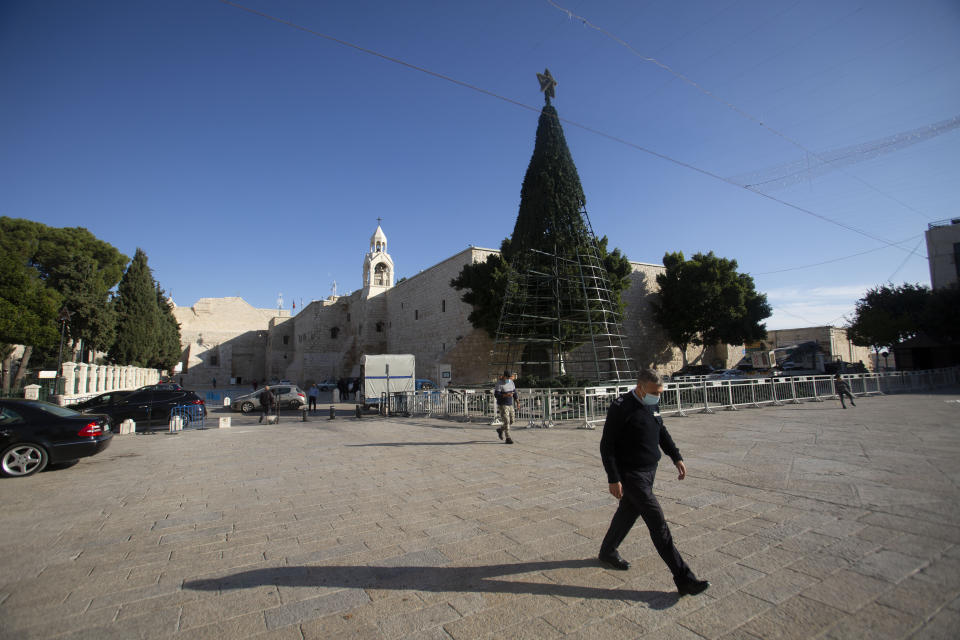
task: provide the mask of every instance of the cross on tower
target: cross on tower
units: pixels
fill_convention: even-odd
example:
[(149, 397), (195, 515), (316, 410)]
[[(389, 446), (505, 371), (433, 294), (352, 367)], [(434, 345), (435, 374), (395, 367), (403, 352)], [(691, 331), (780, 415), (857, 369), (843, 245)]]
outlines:
[(382, 222), (382, 217), (378, 217), (377, 219), (379, 227)]

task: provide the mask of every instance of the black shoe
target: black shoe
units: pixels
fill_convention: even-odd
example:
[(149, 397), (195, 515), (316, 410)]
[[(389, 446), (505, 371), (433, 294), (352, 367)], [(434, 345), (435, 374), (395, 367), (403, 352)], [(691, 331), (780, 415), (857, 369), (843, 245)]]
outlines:
[(853, 407), (854, 406), (855, 408), (856, 404), (855, 403), (851, 403)]
[(502, 427), (496, 429), (499, 439), (503, 440), (504, 438), (503, 433), (503, 429)]
[(508, 444), (513, 444), (514, 442), (510, 437), (506, 437), (505, 443)]
[(600, 562), (616, 570), (628, 570), (630, 566), (630, 563), (622, 558), (617, 551), (614, 551), (606, 554), (601, 552), (598, 557)]
[(675, 583), (677, 587), (678, 591), (681, 596), (688, 595), (696, 595), (705, 591), (710, 585), (709, 581), (696, 579), (679, 581), (675, 579)]

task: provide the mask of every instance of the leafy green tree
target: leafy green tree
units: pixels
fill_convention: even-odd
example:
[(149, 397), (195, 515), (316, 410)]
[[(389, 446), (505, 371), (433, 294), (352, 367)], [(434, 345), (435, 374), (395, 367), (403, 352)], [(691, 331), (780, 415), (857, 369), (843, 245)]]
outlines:
[[(18, 386), (26, 372), (34, 349), (50, 348), (58, 338), (57, 318), (62, 298), (57, 292), (46, 286), (36, 269), (32, 267), (32, 259), (39, 245), (39, 238), (35, 224), (28, 221), (1, 217), (0, 222), (0, 353), (2, 365), (3, 388), (6, 392), (13, 386)], [(26, 345), (17, 372), (13, 371), (12, 353), (14, 344)]]
[(181, 345), (180, 326), (175, 317), (170, 303), (164, 290), (157, 283), (156, 288), (156, 298), (158, 318), (158, 334), (157, 349), (148, 366), (160, 369), (171, 370), (179, 360), (181, 353)]
[(97, 238), (84, 228), (57, 228), (27, 220), (2, 217), (0, 221), (0, 235), (3, 239), (4, 254), (13, 254), (21, 265), (35, 275), (42, 285), (57, 292), (62, 298), (62, 305), (71, 312), (71, 319), (67, 327), (67, 335), (75, 342), (81, 339), (85, 346), (94, 350), (106, 350), (112, 343), (115, 320), (109, 300), (111, 289), (117, 285), (128, 259), (113, 246)]
[(134, 257), (120, 281), (116, 300), (117, 322), (116, 338), (109, 352), (112, 361), (139, 366), (148, 366), (158, 351), (160, 328), (156, 289), (145, 252), (138, 247)]
[[(25, 266), (15, 253), (0, 249), (0, 353), (2, 357), (3, 389), (8, 392), (11, 386), (17, 386), (25, 374), (34, 350), (51, 348), (58, 340), (57, 316), (63, 299), (57, 292), (45, 286), (34, 271)], [(25, 350), (16, 373), (12, 371), (12, 351), (15, 344), (25, 345)]]
[(870, 289), (856, 304), (853, 319), (847, 329), (848, 338), (856, 345), (872, 347), (878, 354), (883, 347), (890, 347), (901, 341), (914, 336), (922, 327), (931, 293), (924, 285), (906, 283), (900, 286), (882, 285)]
[(665, 253), (663, 260), (666, 269), (655, 277), (659, 290), (652, 303), (653, 316), (672, 342), (680, 348), (684, 367), (687, 363), (686, 349), (692, 344), (705, 347), (720, 344), (740, 344), (766, 338), (766, 329), (762, 321), (773, 313), (765, 295), (757, 292), (751, 276), (737, 272), (737, 261), (709, 254), (697, 253), (688, 262), (682, 252)]

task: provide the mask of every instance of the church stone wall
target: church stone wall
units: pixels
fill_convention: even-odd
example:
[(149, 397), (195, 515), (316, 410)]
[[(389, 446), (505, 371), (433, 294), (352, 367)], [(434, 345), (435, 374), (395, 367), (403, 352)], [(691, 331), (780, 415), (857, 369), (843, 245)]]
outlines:
[(273, 317), (288, 315), (287, 311), (255, 308), (240, 297), (202, 298), (190, 307), (173, 306), (173, 314), (180, 326), (182, 352), (181, 357), (182, 373), (178, 375), (186, 386), (210, 386), (215, 378), (220, 385), (229, 384), (231, 378), (240, 378), (243, 382), (262, 378), (266, 362), (266, 328)]
[[(450, 287), (450, 281), (458, 276), (464, 265), (483, 260), (496, 251), (471, 247), (396, 285), (386, 293), (388, 320), (388, 336), (387, 345), (390, 353), (411, 353), (416, 357), (417, 377), (435, 379), (437, 364), (451, 364), (451, 384), (464, 384), (483, 381), (487, 378), (486, 363), (492, 343), (484, 348), (484, 340), (476, 335), (467, 318), (472, 308), (461, 300), (462, 293)], [(469, 337), (470, 341), (461, 345)]]
[[(462, 293), (449, 286), (466, 264), (483, 261), (497, 250), (471, 247), (393, 286), (379, 286), (365, 278), (365, 287), (348, 295), (313, 301), (292, 318), (288, 312), (254, 308), (240, 298), (203, 298), (190, 308), (175, 308), (174, 313), (181, 325), (186, 376), (190, 383), (208, 385), (214, 376), (225, 385), (231, 377), (242, 377), (243, 381), (287, 379), (302, 385), (332, 378), (358, 375), (362, 355), (382, 353), (412, 353), (417, 359), (417, 377), (438, 381), (437, 365), (451, 366), (450, 385), (491, 383), (487, 366), (494, 342), (485, 331), (474, 329), (467, 318), (472, 308), (461, 300)], [(631, 286), (623, 292), (625, 346), (638, 367), (654, 367), (666, 375), (679, 369), (684, 362), (679, 349), (672, 345), (652, 317), (651, 302), (658, 289), (655, 277), (665, 269), (660, 265), (632, 261)], [(742, 347), (721, 346), (714, 348), (688, 347), (687, 363), (732, 367), (742, 355)], [(380, 260), (389, 260), (389, 255), (376, 249), (377, 239), (385, 246), (385, 237), (378, 227), (365, 268)]]

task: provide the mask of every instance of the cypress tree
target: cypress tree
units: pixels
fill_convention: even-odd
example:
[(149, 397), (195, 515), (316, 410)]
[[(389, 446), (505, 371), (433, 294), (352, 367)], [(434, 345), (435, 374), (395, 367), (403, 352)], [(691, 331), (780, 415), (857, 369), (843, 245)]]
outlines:
[(181, 355), (180, 326), (175, 317), (170, 303), (164, 290), (156, 283), (156, 296), (159, 334), (156, 352), (150, 363), (151, 367), (162, 369), (171, 370), (178, 361)]
[(145, 252), (138, 247), (135, 255), (120, 281), (116, 300), (117, 322), (116, 339), (110, 351), (111, 360), (120, 364), (140, 366), (148, 366), (157, 351), (159, 335), (159, 316), (154, 283)]

